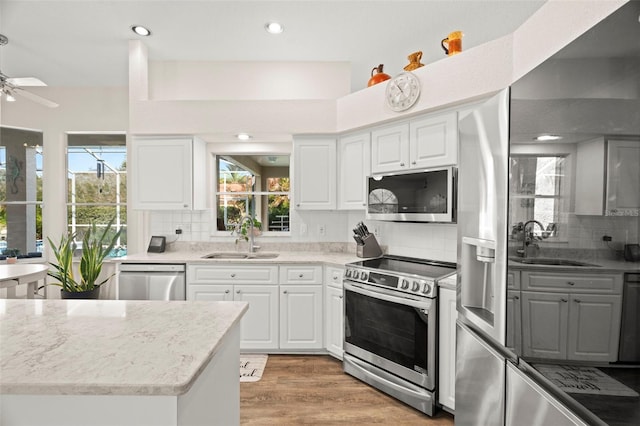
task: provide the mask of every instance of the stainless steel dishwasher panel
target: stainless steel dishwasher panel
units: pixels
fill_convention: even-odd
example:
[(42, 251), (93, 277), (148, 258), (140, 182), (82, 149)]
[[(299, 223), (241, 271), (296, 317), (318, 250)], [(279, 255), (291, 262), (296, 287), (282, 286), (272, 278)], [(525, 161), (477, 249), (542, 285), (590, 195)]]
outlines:
[(120, 265), (120, 270), (118, 282), (118, 300), (186, 300), (186, 291), (185, 268), (185, 264), (130, 264), (124, 263)]

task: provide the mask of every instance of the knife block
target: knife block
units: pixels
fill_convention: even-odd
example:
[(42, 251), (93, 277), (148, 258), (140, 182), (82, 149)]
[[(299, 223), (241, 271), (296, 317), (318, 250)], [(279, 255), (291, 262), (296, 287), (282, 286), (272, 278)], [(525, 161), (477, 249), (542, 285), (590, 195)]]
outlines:
[(375, 237), (376, 236), (372, 234), (370, 234), (365, 237), (362, 237), (362, 244), (358, 244), (356, 250), (357, 257), (366, 258), (380, 257), (383, 254), (381, 249)]

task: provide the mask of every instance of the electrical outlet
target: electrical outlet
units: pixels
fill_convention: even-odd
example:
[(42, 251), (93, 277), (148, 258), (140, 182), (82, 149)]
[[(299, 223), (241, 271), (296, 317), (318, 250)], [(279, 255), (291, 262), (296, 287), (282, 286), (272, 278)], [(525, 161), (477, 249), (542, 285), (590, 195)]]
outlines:
[(602, 238), (602, 240), (608, 242), (612, 241), (612, 237), (607, 235), (604, 235)]
[(325, 225), (321, 224), (322, 225), (318, 225), (318, 234), (322, 236), (326, 235), (326, 229)]

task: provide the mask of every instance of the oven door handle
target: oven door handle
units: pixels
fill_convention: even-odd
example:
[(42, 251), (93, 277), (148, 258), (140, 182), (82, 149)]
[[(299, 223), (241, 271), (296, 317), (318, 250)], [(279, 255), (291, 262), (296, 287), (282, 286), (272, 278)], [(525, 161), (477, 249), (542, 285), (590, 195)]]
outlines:
[(427, 310), (431, 309), (433, 301), (431, 299), (421, 300), (416, 300), (394, 296), (381, 291), (372, 291), (362, 287), (352, 284), (351, 282), (345, 281), (343, 284), (345, 289), (367, 296), (378, 299), (407, 306), (415, 307), (415, 308)]

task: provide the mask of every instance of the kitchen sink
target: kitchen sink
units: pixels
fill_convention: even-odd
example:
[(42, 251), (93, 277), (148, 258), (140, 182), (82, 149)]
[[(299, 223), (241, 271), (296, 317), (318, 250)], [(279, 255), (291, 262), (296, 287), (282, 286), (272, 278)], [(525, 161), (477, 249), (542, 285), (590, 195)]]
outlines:
[(228, 259), (232, 260), (245, 259), (269, 259), (276, 258), (280, 255), (277, 253), (249, 253), (227, 252), (218, 252), (214, 253), (211, 253), (201, 257), (207, 259)]
[(569, 259), (553, 258), (525, 258), (511, 257), (510, 260), (516, 262), (524, 264), (535, 265), (567, 266), (588, 267), (598, 267), (601, 265), (592, 264)]

